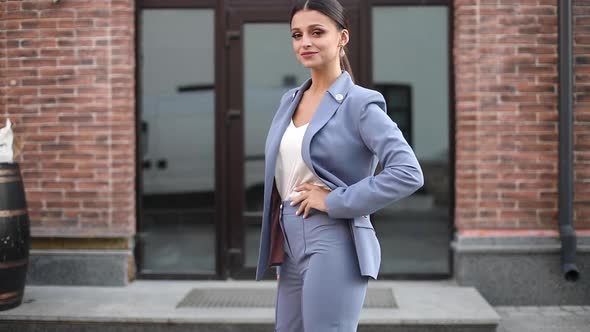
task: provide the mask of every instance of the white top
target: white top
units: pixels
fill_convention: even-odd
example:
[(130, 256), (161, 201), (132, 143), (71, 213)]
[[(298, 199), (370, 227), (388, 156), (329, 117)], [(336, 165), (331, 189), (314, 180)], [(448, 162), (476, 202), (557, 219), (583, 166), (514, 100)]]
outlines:
[(307, 166), (304, 162), (301, 154), (302, 140), (309, 122), (296, 128), (291, 118), (290, 123), (281, 140), (275, 170), (275, 177), (277, 188), (282, 200), (292, 200), (304, 192), (302, 191), (298, 192), (294, 191), (295, 187), (305, 183), (309, 183), (329, 189)]

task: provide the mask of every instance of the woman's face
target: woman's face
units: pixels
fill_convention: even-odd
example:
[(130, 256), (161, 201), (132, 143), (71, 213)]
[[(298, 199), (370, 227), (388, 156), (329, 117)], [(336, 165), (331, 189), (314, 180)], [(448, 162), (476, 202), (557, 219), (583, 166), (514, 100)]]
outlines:
[(316, 68), (325, 67), (336, 62), (339, 66), (340, 56), (340, 50), (348, 41), (348, 30), (339, 31), (335, 22), (327, 16), (315, 10), (299, 10), (293, 17), (291, 21), (291, 27), (293, 48), (297, 58), (306, 68)]

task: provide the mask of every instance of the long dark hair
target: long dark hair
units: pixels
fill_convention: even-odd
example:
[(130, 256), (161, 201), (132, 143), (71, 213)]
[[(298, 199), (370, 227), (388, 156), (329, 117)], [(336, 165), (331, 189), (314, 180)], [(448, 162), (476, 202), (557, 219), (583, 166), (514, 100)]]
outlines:
[[(292, 9), (290, 16), (290, 21), (291, 23), (294, 15), (301, 10), (315, 10), (325, 15), (333, 20), (336, 24), (339, 30), (348, 29), (349, 24), (345, 12), (344, 7), (336, 0), (298, 0)], [(354, 80), (352, 69), (348, 58), (346, 46), (344, 46), (345, 55), (340, 58), (340, 64), (343, 69), (347, 71)]]

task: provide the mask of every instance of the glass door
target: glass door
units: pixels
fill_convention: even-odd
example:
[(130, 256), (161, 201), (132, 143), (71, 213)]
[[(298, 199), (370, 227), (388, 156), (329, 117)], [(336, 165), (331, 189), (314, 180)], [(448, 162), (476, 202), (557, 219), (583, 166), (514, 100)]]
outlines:
[(138, 274), (140, 278), (187, 278), (214, 277), (216, 273), (215, 162), (215, 126), (214, 23), (215, 9), (159, 9), (141, 9), (139, 17), (138, 73), (139, 91), (139, 145), (141, 169), (139, 169), (139, 219), (136, 243), (136, 255), (138, 259)]

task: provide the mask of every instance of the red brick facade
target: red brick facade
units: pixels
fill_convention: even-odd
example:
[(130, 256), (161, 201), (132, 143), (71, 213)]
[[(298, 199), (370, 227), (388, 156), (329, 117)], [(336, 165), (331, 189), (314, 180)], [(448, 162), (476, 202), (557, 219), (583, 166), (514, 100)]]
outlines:
[[(460, 234), (512, 234), (553, 234), (557, 231), (558, 177), (558, 31), (557, 0), (456, 0), (455, 5), (455, 41), (454, 50), (456, 90), (456, 188), (455, 223)], [(590, 0), (574, 0), (575, 34), (575, 223), (576, 229), (590, 229), (590, 149), (590, 78)]]
[(15, 131), (25, 142), (23, 154), (19, 159), (25, 183), (33, 236), (84, 237), (106, 237), (131, 236), (135, 231), (135, 145), (134, 48), (134, 0), (91, 1), (87, 0), (64, 0), (54, 4), (52, 0), (34, 1), (13, 1), (1, 0), (0, 5), (0, 68), (2, 75), (0, 82), (0, 113), (3, 120), (8, 114), (16, 125)]

